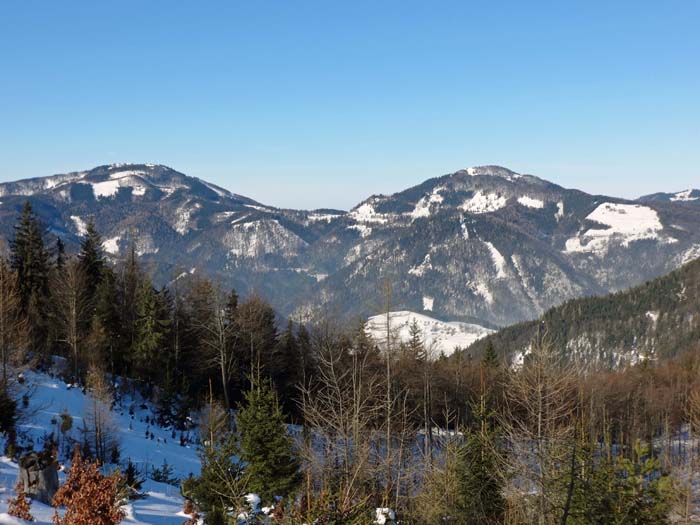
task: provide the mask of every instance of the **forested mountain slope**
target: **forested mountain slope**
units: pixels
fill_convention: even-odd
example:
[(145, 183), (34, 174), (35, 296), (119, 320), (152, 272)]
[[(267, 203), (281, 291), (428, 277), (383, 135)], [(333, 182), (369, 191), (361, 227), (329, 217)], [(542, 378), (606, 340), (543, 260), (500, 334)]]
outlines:
[(476, 342), (467, 349), (468, 353), (480, 354), (491, 343), (500, 354), (517, 363), (526, 354), (533, 338), (545, 337), (559, 349), (587, 364), (597, 364), (603, 367), (618, 367), (644, 359), (661, 359), (700, 346), (700, 258), (670, 273), (628, 290), (599, 297), (575, 299), (549, 310), (538, 320), (513, 325)]
[(27, 199), (46, 226), (49, 237), (62, 236), (70, 252), (75, 250), (91, 219), (102, 236), (105, 250), (113, 260), (123, 259), (132, 241), (159, 285), (196, 273), (212, 276), (243, 295), (255, 292), (269, 300), (280, 314), (308, 320), (323, 311), (348, 319), (371, 316), (384, 310), (383, 283), (392, 284), (392, 311), (414, 311), (446, 321), (463, 321), (497, 327), (533, 318), (568, 299), (624, 289), (670, 271), (700, 255), (700, 202), (697, 191), (661, 194), (633, 201), (589, 194), (496, 166), (472, 167), (432, 179), (391, 195), (373, 195), (348, 211), (330, 210), (285, 210), (266, 205), (161, 165), (149, 164), (112, 164), (84, 171), (0, 184), (0, 237), (10, 242), (19, 212)]

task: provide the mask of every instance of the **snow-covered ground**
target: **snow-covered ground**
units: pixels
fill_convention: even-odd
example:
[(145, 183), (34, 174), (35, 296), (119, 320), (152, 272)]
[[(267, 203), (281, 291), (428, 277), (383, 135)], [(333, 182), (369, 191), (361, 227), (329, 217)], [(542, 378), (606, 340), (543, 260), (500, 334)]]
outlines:
[[(195, 444), (181, 446), (179, 440), (180, 432), (176, 432), (176, 438), (172, 439), (172, 430), (146, 423), (146, 418), (153, 418), (152, 412), (142, 400), (124, 397), (112, 412), (116, 435), (121, 451), (121, 462), (125, 463), (129, 459), (136, 464), (140, 472), (145, 473), (162, 466), (164, 459), (173, 469), (173, 476), (182, 479), (192, 473), (197, 475), (201, 469)], [(78, 388), (71, 388), (59, 379), (41, 373), (27, 373), (26, 389), (31, 394), (26, 412), (28, 417), (18, 423), (18, 430), (34, 441), (36, 448), (40, 448), (43, 437), (58, 430), (52, 420), (60, 420), (59, 414), (65, 410), (73, 417), (73, 425), (70, 434), (76, 439), (80, 439), (80, 428), (92, 399)], [(123, 523), (145, 525), (179, 525), (187, 518), (182, 512), (184, 502), (177, 486), (156, 482), (147, 478), (142, 488), (145, 497), (129, 503), (125, 508), (127, 516)], [(14, 487), (18, 474), (18, 465), (6, 457), (0, 457), (0, 525), (24, 523), (6, 515), (7, 500), (15, 495)], [(48, 525), (52, 523), (54, 508), (33, 501), (31, 511), (39, 524)], [(59, 472), (61, 483), (65, 478), (65, 472)], [(145, 437), (147, 433), (153, 435), (153, 439)], [(133, 417), (128, 413), (133, 406)]]
[[(396, 311), (390, 313), (390, 325), (393, 337), (405, 342), (410, 339), (410, 328), (415, 320), (421, 332), (421, 338), (427, 348), (431, 350), (431, 355), (436, 358), (442, 353), (449, 355), (453, 353), (456, 347), (465, 348), (475, 341), (493, 332), (494, 331), (479, 325), (460, 322), (444, 322), (425, 315), (409, 311)], [(386, 340), (386, 314), (379, 314), (369, 318), (367, 324), (367, 332), (377, 341), (381, 343)]]
[(662, 234), (663, 226), (656, 211), (646, 206), (636, 204), (602, 203), (585, 219), (604, 225), (605, 228), (592, 228), (566, 241), (565, 252), (570, 253), (590, 252), (601, 255), (605, 253), (613, 241), (627, 247), (632, 242), (647, 239), (657, 240), (666, 243), (672, 243), (678, 241)]

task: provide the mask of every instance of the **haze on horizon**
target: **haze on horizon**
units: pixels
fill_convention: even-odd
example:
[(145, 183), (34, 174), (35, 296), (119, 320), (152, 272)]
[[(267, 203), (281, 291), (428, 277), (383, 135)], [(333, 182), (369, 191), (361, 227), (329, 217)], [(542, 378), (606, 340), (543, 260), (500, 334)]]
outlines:
[(78, 170), (116, 162), (150, 162), (163, 164), (271, 205), (293, 208), (350, 208), (372, 193), (391, 193), (467, 166), (497, 164), (587, 192), (633, 198), (658, 191), (676, 191), (699, 186), (700, 145), (700, 62), (700, 4), (692, 1), (666, 2), (504, 3), (500, 5), (448, 2), (436, 6), (415, 2), (331, 4), (322, 2), (259, 4), (220, 2), (203, 5), (128, 1), (113, 5), (86, 2), (54, 3), (13, 2), (5, 6), (0, 21), (0, 135), (0, 182)]

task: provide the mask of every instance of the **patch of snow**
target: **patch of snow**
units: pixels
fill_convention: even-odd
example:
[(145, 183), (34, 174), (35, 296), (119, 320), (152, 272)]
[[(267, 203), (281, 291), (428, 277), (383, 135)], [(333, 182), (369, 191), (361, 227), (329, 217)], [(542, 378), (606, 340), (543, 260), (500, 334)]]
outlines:
[(497, 272), (497, 278), (502, 279), (507, 277), (506, 268), (507, 270), (507, 263), (505, 259), (501, 253), (495, 247), (492, 243), (485, 241), (483, 242), (488, 248), (492, 258), (495, 267)]
[(689, 189), (687, 190), (676, 193), (670, 197), (670, 200), (676, 202), (681, 202), (694, 201), (700, 199), (700, 196), (694, 196), (695, 190)]
[(654, 327), (656, 327), (660, 314), (658, 311), (647, 311), (645, 315), (649, 319), (650, 319)]
[(357, 224), (349, 226), (348, 227), (347, 229), (354, 230), (358, 231), (360, 234), (362, 238), (366, 238), (372, 234), (372, 228), (364, 224)]
[[(477, 340), (493, 332), (494, 331), (479, 325), (460, 322), (444, 322), (428, 316), (409, 311), (396, 311), (389, 314), (389, 320), (390, 330), (396, 342), (408, 342), (410, 338), (410, 328), (415, 320), (420, 329), (422, 340), (432, 358), (438, 358), (441, 352), (447, 355), (453, 353), (456, 347), (465, 348)], [(366, 325), (366, 331), (379, 343), (386, 342), (386, 314), (379, 314), (369, 318)]]
[(385, 223), (389, 221), (386, 214), (377, 213), (373, 204), (369, 202), (365, 202), (350, 212), (349, 216), (357, 222), (372, 223)]
[(423, 309), (427, 311), (433, 311), (434, 299), (435, 298), (427, 296), (423, 296), (422, 303), (423, 301)]
[(308, 222), (319, 222), (323, 221), (326, 222), (330, 222), (333, 220), (342, 216), (342, 214), (326, 214), (312, 213), (307, 216)]
[(389, 508), (377, 508), (375, 512), (375, 518), (374, 525), (389, 525), (393, 524), (396, 518), (395, 514), (393, 510)]
[(534, 198), (527, 196), (522, 196), (517, 199), (517, 202), (526, 207), (540, 209), (544, 207), (544, 203), (542, 200)]
[(469, 238), (469, 232), (468, 227), (463, 217), (460, 217), (460, 229), (464, 240), (468, 240)]
[(102, 245), (105, 252), (109, 253), (116, 256), (119, 252), (119, 242), (121, 238), (120, 236), (114, 236), (116, 237), (109, 238), (103, 241)]
[(426, 271), (433, 269), (431, 262), (431, 258), (430, 253), (425, 255), (424, 259), (420, 265), (412, 267), (408, 272), (410, 275), (419, 276), (417, 277), (423, 276)]
[(507, 200), (506, 198), (500, 195), (492, 193), (486, 194), (478, 191), (469, 199), (465, 200), (461, 207), (461, 209), (469, 213), (478, 214), (488, 213), (496, 211), (506, 206)]
[(85, 222), (81, 217), (77, 216), (70, 216), (71, 219), (74, 223), (77, 231), (79, 235), (84, 236), (87, 232), (87, 227)]
[(276, 219), (266, 219), (251, 222), (233, 224), (229, 231), (225, 234), (222, 242), (228, 249), (231, 256), (250, 257), (255, 257), (267, 254), (274, 254), (286, 256), (296, 255), (307, 243), (293, 232), (280, 224)]
[(555, 213), (555, 217), (557, 221), (564, 217), (564, 203), (560, 200), (557, 204), (557, 212)]
[(482, 297), (490, 304), (494, 303), (494, 298), (487, 284), (483, 282), (477, 282), (475, 283), (470, 281), (468, 284), (468, 288), (478, 295)]
[(120, 186), (119, 180), (108, 180), (103, 182), (91, 183), (91, 184), (95, 198), (110, 197), (114, 196), (117, 192)]
[(413, 211), (408, 214), (414, 219), (414, 220), (421, 217), (429, 217), (431, 213), (431, 208), (434, 204), (436, 206), (443, 202), (444, 199), (440, 192), (446, 188), (442, 187), (435, 187), (432, 192), (432, 193), (423, 197), (417, 202)]
[(602, 229), (593, 228), (588, 230), (576, 237), (568, 239), (565, 244), (565, 253), (579, 253), (588, 252), (601, 255), (607, 252), (612, 241), (626, 246), (635, 241), (646, 239), (658, 240), (665, 243), (677, 242), (677, 240), (669, 237), (661, 237), (660, 232), (664, 229), (656, 211), (648, 207), (636, 204), (607, 203), (601, 204), (585, 219), (599, 223), (608, 228)]

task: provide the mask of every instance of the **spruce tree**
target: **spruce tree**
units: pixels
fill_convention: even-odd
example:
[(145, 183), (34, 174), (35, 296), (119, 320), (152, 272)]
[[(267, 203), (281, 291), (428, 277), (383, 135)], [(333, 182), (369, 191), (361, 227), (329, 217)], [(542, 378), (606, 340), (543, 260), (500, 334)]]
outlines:
[(496, 450), (497, 445), (496, 434), (493, 430), (489, 429), (485, 432), (475, 430), (470, 432), (458, 456), (457, 480), (459, 497), (456, 523), (462, 525), (477, 524), (494, 524), (501, 523), (501, 519), (505, 510), (505, 502), (501, 493), (502, 487), (501, 481), (498, 477), (498, 462)]
[(55, 260), (54, 265), (57, 271), (60, 272), (63, 270), (65, 263), (65, 245), (63, 241), (60, 237), (57, 237), (55, 247)]
[(104, 255), (101, 236), (96, 229), (91, 218), (86, 227), (86, 232), (81, 242), (80, 252), (78, 256), (80, 267), (86, 277), (88, 299), (92, 304), (96, 290), (102, 278), (103, 272), (106, 265)]
[(38, 352), (42, 352), (48, 348), (49, 320), (49, 255), (45, 246), (43, 229), (29, 202), (25, 202), (18, 223), (15, 227), (15, 236), (11, 244), (11, 268), (17, 272), (19, 285), (20, 306), (22, 311), (28, 318), (28, 329), (31, 349)]
[(269, 501), (276, 496), (286, 497), (292, 494), (300, 480), (299, 465), (292, 448), (292, 440), (288, 435), (281, 408), (269, 381), (253, 378), (251, 389), (245, 394), (245, 405), (236, 416), (236, 426), (240, 436), (241, 459), (245, 464), (249, 490), (260, 495), (264, 500)]
[(289, 320), (285, 330), (281, 335), (275, 353), (273, 362), (270, 365), (276, 389), (282, 400), (284, 411), (289, 414), (293, 413), (297, 407), (298, 390), (297, 387), (301, 382), (302, 378), (298, 376), (298, 365), (299, 351), (295, 334), (294, 329), (293, 321)]
[(190, 477), (182, 482), (182, 495), (195, 502), (198, 508), (205, 513), (205, 522), (209, 525), (227, 525), (227, 509), (236, 508), (240, 505), (242, 497), (247, 490), (247, 477), (243, 465), (239, 460), (240, 452), (235, 434), (230, 433), (221, 441), (208, 440), (200, 455), (201, 463), (201, 473), (199, 477)]
[(134, 341), (132, 350), (134, 370), (138, 376), (152, 380), (154, 379), (152, 374), (149, 375), (149, 371), (156, 370), (160, 371), (158, 365), (159, 351), (163, 348), (170, 325), (169, 316), (164, 311), (162, 297), (154, 290), (150, 280), (144, 279), (139, 287), (136, 300), (136, 315)]
[(499, 365), (498, 356), (494, 347), (493, 343), (490, 339), (486, 344), (486, 346), (482, 358), (482, 363), (485, 367), (490, 368), (495, 368)]

